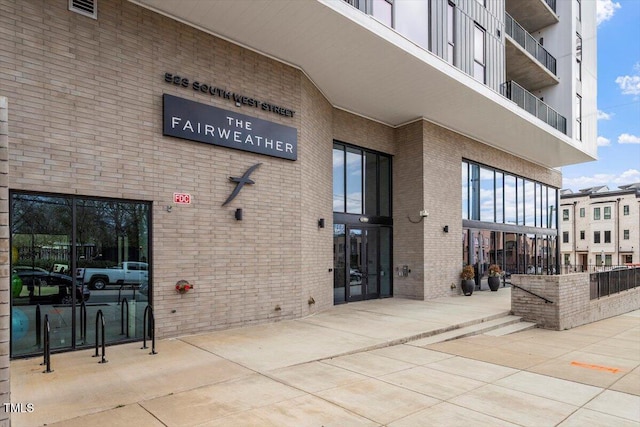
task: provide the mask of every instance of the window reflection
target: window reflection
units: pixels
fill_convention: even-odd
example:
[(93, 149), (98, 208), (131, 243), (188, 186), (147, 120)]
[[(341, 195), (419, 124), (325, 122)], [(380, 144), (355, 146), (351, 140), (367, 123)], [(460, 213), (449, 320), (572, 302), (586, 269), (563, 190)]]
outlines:
[(334, 144), (333, 155), (333, 212), (373, 216), (391, 216), (391, 162), (390, 157), (369, 151), (340, 144)]
[(346, 209), (347, 213), (362, 214), (362, 155), (360, 151), (349, 148), (347, 148), (346, 157)]
[[(478, 264), (479, 275), (483, 278), (488, 263), (498, 263), (509, 274), (556, 274), (557, 209), (557, 189), (521, 177), (517, 177), (486, 166), (482, 166), (463, 160), (461, 172), (461, 199), (463, 224), (468, 227), (473, 224), (475, 228), (465, 228), (462, 238), (464, 264)], [(540, 229), (539, 233), (525, 233), (522, 226)], [(506, 226), (497, 227), (490, 224), (509, 224), (514, 232), (505, 232)], [(486, 227), (479, 226), (472, 220), (480, 220)]]
[(428, 2), (410, 1), (395, 1), (395, 29), (408, 38), (428, 50), (429, 34), (428, 18), (429, 14), (428, 7)]
[(334, 148), (333, 151), (333, 212), (345, 212), (345, 181), (344, 177), (345, 167), (345, 153), (343, 149), (338, 149)]
[(494, 171), (486, 168), (480, 168), (480, 221), (493, 222), (495, 221), (495, 200), (494, 177)]
[[(95, 319), (98, 310), (102, 310), (105, 318), (118, 320), (109, 324), (105, 331), (106, 344), (142, 338), (142, 316), (150, 295), (149, 270), (150, 242), (149, 203), (64, 196), (55, 196), (16, 192), (11, 194), (11, 221), (12, 315), (18, 320), (19, 328), (12, 331), (11, 356), (27, 355), (40, 351), (36, 330), (44, 325), (38, 323), (39, 315), (49, 314), (53, 332), (50, 343), (52, 349), (71, 349), (86, 346), (95, 341), (95, 331), (88, 327), (86, 336), (71, 327), (78, 322), (76, 307), (84, 305), (88, 319)], [(122, 303), (128, 307), (128, 326), (124, 335), (121, 331)]]

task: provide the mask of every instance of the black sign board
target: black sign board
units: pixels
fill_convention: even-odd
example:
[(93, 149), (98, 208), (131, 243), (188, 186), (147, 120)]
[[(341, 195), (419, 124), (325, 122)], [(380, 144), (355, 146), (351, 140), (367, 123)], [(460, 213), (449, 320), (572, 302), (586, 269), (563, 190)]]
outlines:
[(265, 120), (226, 110), (163, 93), (163, 135), (246, 151), (291, 160), (297, 160), (297, 129), (282, 125)]

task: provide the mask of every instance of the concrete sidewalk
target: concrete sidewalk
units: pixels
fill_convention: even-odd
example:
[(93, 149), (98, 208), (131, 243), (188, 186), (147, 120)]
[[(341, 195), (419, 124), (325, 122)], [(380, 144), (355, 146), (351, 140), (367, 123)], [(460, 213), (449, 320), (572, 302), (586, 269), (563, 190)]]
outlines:
[(92, 350), (53, 355), (53, 373), (42, 374), (41, 359), (16, 360), (11, 363), (12, 403), (33, 403), (33, 412), (12, 414), (12, 426), (200, 426), (330, 426), (366, 425), (415, 426), (433, 425), (452, 426), (529, 426), (640, 425), (640, 315), (638, 311), (567, 331), (530, 330), (502, 336), (495, 331), (453, 341), (437, 342), (439, 335), (462, 326), (485, 323), (508, 314), (510, 307), (510, 288), (492, 292), (476, 292), (470, 297), (455, 297), (426, 301), (387, 299), (338, 306), (319, 314), (302, 319), (158, 341), (156, 355), (151, 355), (137, 343), (108, 347), (106, 364), (98, 364)]

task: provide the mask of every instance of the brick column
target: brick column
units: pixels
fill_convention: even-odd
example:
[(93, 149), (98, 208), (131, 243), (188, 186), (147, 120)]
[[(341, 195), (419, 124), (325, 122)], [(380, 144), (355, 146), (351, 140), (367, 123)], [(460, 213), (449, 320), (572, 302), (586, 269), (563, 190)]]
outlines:
[[(0, 96), (0, 404), (10, 402), (10, 328), (11, 322), (10, 311), (11, 307), (10, 292), (10, 277), (9, 218), (8, 179), (8, 103), (7, 98)], [(4, 405), (0, 409), (0, 426), (10, 426), (10, 418), (9, 413), (4, 411)]]

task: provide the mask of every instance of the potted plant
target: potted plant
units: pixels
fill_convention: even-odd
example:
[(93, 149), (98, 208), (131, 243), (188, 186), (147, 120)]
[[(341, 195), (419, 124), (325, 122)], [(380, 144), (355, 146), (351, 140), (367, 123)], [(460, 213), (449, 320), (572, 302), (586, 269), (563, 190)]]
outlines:
[(491, 291), (497, 291), (500, 285), (501, 278), (503, 274), (501, 267), (497, 264), (491, 264), (488, 269), (488, 284)]
[(461, 285), (464, 296), (468, 296), (472, 295), (475, 285), (474, 276), (475, 278), (475, 271), (473, 265), (467, 265), (463, 267), (460, 277), (462, 281)]

